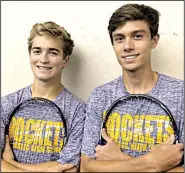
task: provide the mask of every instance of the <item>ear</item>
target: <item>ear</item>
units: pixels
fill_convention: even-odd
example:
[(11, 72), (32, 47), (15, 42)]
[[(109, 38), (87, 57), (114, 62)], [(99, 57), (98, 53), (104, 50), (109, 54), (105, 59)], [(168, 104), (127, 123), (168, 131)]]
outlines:
[(159, 37), (160, 37), (158, 33), (157, 35), (153, 37), (152, 42), (152, 49), (154, 49), (157, 45), (159, 41)]
[(63, 59), (63, 63), (62, 66), (63, 68), (66, 67), (69, 62), (70, 55), (69, 57), (69, 55), (67, 56)]

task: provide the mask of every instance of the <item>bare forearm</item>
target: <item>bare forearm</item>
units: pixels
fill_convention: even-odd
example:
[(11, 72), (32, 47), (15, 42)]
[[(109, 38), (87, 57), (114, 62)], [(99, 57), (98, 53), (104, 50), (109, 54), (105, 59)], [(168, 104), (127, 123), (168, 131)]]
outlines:
[(24, 170), (13, 165), (8, 162), (6, 162), (6, 161), (1, 159), (1, 172), (29, 172), (25, 170)]
[(183, 166), (179, 166), (174, 168), (173, 168), (167, 171), (168, 172), (184, 172), (184, 167)]
[(133, 157), (129, 155), (125, 154), (122, 152), (121, 153), (121, 154), (119, 158), (119, 160), (128, 160), (133, 159)]
[(43, 172), (47, 169), (51, 167), (57, 166), (59, 163), (55, 161), (53, 162), (48, 162), (36, 164), (26, 164), (17, 162), (13, 160), (10, 162), (10, 163), (15, 166), (21, 169), (22, 169), (32, 172)]
[(74, 167), (65, 171), (63, 172), (78, 172), (78, 168), (76, 167)]
[[(83, 162), (83, 157), (82, 160), (81, 171), (84, 172), (156, 172), (160, 170), (156, 170), (155, 166), (148, 164), (147, 157), (145, 156), (141, 156), (143, 157), (140, 157), (128, 160), (122, 161), (123, 160), (111, 161), (96, 160), (92, 159), (86, 162)], [(85, 157), (87, 156), (82, 156)]]

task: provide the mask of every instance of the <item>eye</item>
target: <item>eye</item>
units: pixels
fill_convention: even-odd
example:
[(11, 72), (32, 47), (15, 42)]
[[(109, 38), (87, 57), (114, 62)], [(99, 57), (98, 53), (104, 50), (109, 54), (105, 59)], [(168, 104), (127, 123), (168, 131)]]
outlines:
[(143, 35), (141, 34), (136, 34), (132, 37), (136, 40), (139, 40), (143, 38)]
[(39, 50), (35, 50), (34, 49), (33, 54), (38, 55), (42, 52)]
[(59, 54), (55, 52), (49, 52), (50, 56), (51, 55), (57, 56)]
[(119, 43), (123, 41), (125, 39), (122, 37), (117, 37), (116, 36), (115, 41)]

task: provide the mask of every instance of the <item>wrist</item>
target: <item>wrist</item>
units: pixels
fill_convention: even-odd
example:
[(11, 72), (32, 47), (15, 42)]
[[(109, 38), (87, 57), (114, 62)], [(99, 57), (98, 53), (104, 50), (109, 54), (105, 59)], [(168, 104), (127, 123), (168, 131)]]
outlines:
[(3, 158), (3, 160), (9, 163), (13, 162), (12, 161), (11, 159)]
[(6, 161), (15, 166), (16, 166), (17, 162), (14, 160), (13, 160), (9, 159), (11, 160), (6, 160)]

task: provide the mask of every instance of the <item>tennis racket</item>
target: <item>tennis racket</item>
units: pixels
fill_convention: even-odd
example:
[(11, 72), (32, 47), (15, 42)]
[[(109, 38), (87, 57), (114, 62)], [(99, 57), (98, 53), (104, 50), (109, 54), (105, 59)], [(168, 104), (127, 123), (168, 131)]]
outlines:
[(53, 102), (49, 100), (42, 98), (37, 97), (28, 99), (18, 104), (8, 116), (5, 128), (5, 135), (9, 135), (10, 145), (16, 160), (21, 163), (29, 163), (31, 164), (44, 162), (57, 160), (61, 152), (67, 141), (67, 131), (66, 122), (64, 117), (59, 107)]
[[(145, 154), (149, 152), (153, 145), (161, 143), (167, 140), (171, 134), (175, 134), (175, 142), (173, 143), (178, 143), (178, 131), (176, 123), (170, 111), (162, 102), (155, 98), (151, 96), (143, 94), (132, 94), (125, 96), (121, 97), (112, 103), (108, 109), (103, 116), (102, 128), (106, 128), (105, 129), (109, 137), (115, 141), (120, 147), (121, 151), (134, 157), (140, 156)], [(99, 145), (105, 145), (106, 143), (100, 133), (100, 138)]]

